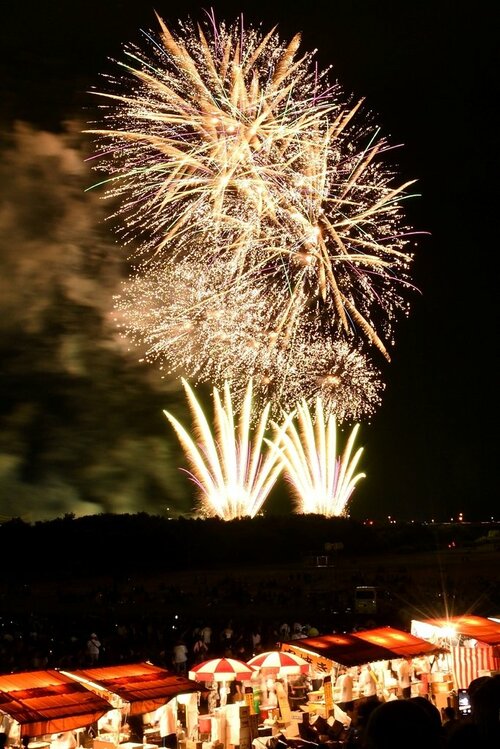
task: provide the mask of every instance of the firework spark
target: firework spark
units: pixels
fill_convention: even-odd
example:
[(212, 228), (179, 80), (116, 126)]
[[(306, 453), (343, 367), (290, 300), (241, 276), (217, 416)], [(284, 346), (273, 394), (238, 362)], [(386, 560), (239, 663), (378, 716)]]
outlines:
[(196, 384), (207, 380), (220, 389), (230, 381), (233, 405), (239, 412), (245, 396), (247, 378), (252, 377), (254, 398), (260, 402), (271, 402), (271, 416), (278, 417), (284, 411), (291, 411), (306, 392), (311, 403), (320, 394), (326, 409), (335, 413), (339, 422), (351, 422), (373, 414), (380, 401), (383, 388), (379, 373), (362, 352), (342, 339), (332, 340), (314, 327), (314, 321), (303, 322), (292, 337), (285, 341), (276, 334), (274, 309), (268, 305), (269, 287), (251, 280), (234, 285), (231, 265), (218, 259), (207, 268), (193, 261), (180, 260), (173, 264), (159, 265), (145, 274), (136, 275), (123, 285), (123, 292), (114, 300), (124, 337), (142, 348), (145, 360), (158, 364), (165, 375), (183, 375)]
[(335, 415), (331, 413), (326, 419), (322, 401), (319, 396), (316, 400), (315, 413), (313, 417), (306, 402), (302, 401), (297, 408), (298, 427), (293, 423), (291, 414), (283, 427), (278, 432), (275, 445), (282, 444), (282, 458), (286, 478), (290, 484), (295, 495), (297, 512), (322, 514), (328, 517), (344, 515), (349, 501), (357, 483), (366, 474), (360, 473), (354, 474), (363, 450), (361, 447), (352, 455), (359, 424), (353, 428), (342, 455), (337, 455), (337, 431)]
[[(272, 358), (277, 338), (293, 360), (298, 350), (287, 343), (309, 327), (326, 337), (352, 342), (359, 336), (389, 359), (388, 347), (395, 318), (409, 309), (404, 295), (410, 286), (408, 271), (413, 257), (407, 249), (411, 233), (404, 223), (403, 203), (411, 183), (399, 184), (381, 157), (390, 146), (367, 121), (356, 126), (362, 102), (351, 104), (338, 85), (328, 83), (328, 71), (318, 74), (310, 52), (298, 57), (300, 34), (285, 44), (273, 29), (267, 34), (241, 25), (181, 23), (176, 34), (159, 18), (160, 41), (148, 35), (148, 51), (130, 45), (124, 48), (128, 61), (120, 64), (123, 76), (108, 78), (109, 91), (95, 92), (109, 101), (103, 125), (88, 131), (97, 134), (100, 152), (96, 167), (107, 172), (108, 196), (120, 198), (119, 223), (124, 241), (136, 240), (146, 275), (152, 257), (168, 264), (183, 260), (207, 267), (221, 259), (234, 269), (226, 281), (239, 293), (246, 285), (261, 286), (274, 322), (274, 335), (267, 352)], [(216, 347), (218, 330), (211, 339)]]
[(251, 431), (252, 397), (252, 381), (249, 379), (238, 425), (235, 421), (229, 386), (226, 382), (222, 401), (217, 387), (213, 389), (215, 435), (211, 429), (201, 405), (187, 381), (182, 380), (192, 414), (198, 441), (194, 441), (179, 421), (169, 411), (163, 411), (176, 433), (192, 468), (188, 473), (199, 489), (203, 515), (217, 516), (226, 521), (246, 516), (253, 517), (260, 511), (281, 470), (278, 451), (270, 445), (266, 451), (264, 439), (269, 411), (269, 403), (264, 407), (255, 432)]

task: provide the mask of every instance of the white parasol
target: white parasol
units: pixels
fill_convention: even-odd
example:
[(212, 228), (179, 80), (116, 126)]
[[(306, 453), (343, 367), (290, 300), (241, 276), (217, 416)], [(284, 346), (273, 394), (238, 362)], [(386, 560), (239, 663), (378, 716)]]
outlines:
[(212, 682), (210, 681), (225, 682), (235, 680), (250, 680), (255, 671), (253, 667), (241, 661), (230, 658), (215, 658), (195, 665), (189, 672), (189, 678), (197, 681)]
[(255, 672), (253, 668), (245, 663), (236, 659), (228, 658), (215, 658), (196, 665), (189, 671), (189, 678), (196, 681), (211, 682), (216, 682), (220, 684), (219, 688), (220, 706), (226, 705), (227, 693), (225, 686), (227, 682), (236, 680), (247, 681), (251, 679)]
[(306, 674), (310, 673), (310, 665), (307, 661), (291, 652), (277, 651), (269, 651), (257, 655), (251, 658), (247, 663), (256, 669), (264, 681), (261, 688), (264, 695), (265, 702), (271, 698), (271, 690), (275, 690), (278, 701), (283, 689), (276, 680), (282, 679), (288, 692), (288, 677), (293, 675)]
[(257, 655), (248, 660), (248, 665), (260, 670), (263, 675), (272, 675), (278, 677), (310, 672), (310, 664), (306, 661), (298, 656), (290, 652), (274, 651), (269, 651)]

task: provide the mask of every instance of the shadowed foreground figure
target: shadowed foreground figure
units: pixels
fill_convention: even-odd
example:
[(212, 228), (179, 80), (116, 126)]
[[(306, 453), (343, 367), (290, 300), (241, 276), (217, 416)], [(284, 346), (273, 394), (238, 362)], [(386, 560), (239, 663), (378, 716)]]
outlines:
[(479, 677), (471, 682), (469, 686), (469, 692), (471, 707), (471, 715), (458, 721), (455, 727), (450, 732), (446, 745), (447, 749), (498, 749), (500, 745), (500, 675)]
[(418, 704), (423, 709), (427, 712), (430, 718), (434, 723), (435, 727), (438, 732), (442, 732), (442, 725), (440, 713), (437, 707), (431, 702), (423, 696), (416, 696), (410, 698), (410, 702)]
[(375, 708), (369, 717), (362, 743), (363, 749), (422, 749), (438, 749), (442, 746), (440, 727), (427, 710), (417, 703), (409, 700), (394, 700), (382, 704)]

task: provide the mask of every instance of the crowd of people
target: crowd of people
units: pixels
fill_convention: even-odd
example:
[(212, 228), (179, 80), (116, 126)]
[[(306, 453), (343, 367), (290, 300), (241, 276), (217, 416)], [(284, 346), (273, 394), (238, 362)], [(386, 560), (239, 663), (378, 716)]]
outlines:
[[(338, 670), (336, 687), (341, 691), (339, 706), (350, 718), (350, 726), (346, 728), (338, 722), (315, 718), (300, 725), (300, 738), (290, 739), (280, 735), (266, 744), (271, 749), (317, 749), (331, 749), (334, 745), (352, 749), (485, 749), (499, 749), (500, 675), (475, 679), (469, 686), (471, 715), (460, 716), (451, 705), (439, 711), (427, 695), (411, 698), (408, 684), (410, 663), (402, 658), (395, 671), (398, 685), (397, 693), (383, 697), (372, 680), (369, 667), (360, 667), (358, 677), (361, 698), (353, 700), (352, 670), (343, 668)], [(203, 620), (171, 641), (163, 630), (150, 626), (143, 629), (117, 624), (112, 635), (101, 636), (94, 632), (82, 639), (73, 634), (69, 624), (60, 643), (57, 637), (42, 635), (35, 621), (27, 632), (3, 622), (0, 649), (3, 660), (1, 670), (5, 672), (7, 662), (15, 670), (50, 667), (76, 667), (148, 659), (186, 676), (191, 666), (210, 657), (231, 656), (246, 660), (260, 651), (274, 648), (283, 639), (298, 638), (318, 631), (313, 625), (304, 625), (298, 621), (275, 623), (269, 627), (252, 626), (243, 627), (231, 619), (216, 627)], [(239, 698), (237, 694), (227, 693), (228, 702)]]
[(223, 656), (235, 657), (245, 661), (263, 650), (275, 649), (279, 641), (318, 632), (316, 627), (296, 621), (290, 623), (277, 620), (264, 621), (255, 619), (251, 621), (221, 620), (217, 619), (188, 621), (174, 618), (166, 621), (142, 618), (126, 621), (92, 620), (95, 631), (85, 632), (77, 619), (53, 620), (39, 616), (0, 618), (0, 673), (49, 668), (70, 669), (150, 660), (156, 664), (185, 674), (192, 665), (209, 658)]
[[(226, 655), (246, 661), (258, 652), (276, 649), (279, 642), (330, 632), (354, 631), (381, 624), (408, 629), (410, 603), (424, 600), (427, 605), (443, 603), (444, 590), (449, 596), (468, 595), (469, 589), (462, 581), (459, 588), (453, 578), (431, 576), (410, 565), (358, 564), (354, 558), (336, 563), (335, 569), (290, 568), (279, 573), (266, 569), (241, 572), (201, 570), (195, 573), (166, 575), (144, 580), (109, 575), (98, 580), (91, 578), (76, 585), (59, 581), (50, 588), (19, 585), (4, 586), (0, 592), (0, 673), (48, 668), (72, 669), (147, 660), (186, 676), (193, 665), (209, 658)], [(353, 719), (348, 731), (338, 724), (311, 735), (309, 740), (330, 749), (337, 740), (347, 747), (370, 749), (411, 749), (415, 746), (478, 749), (493, 748), (491, 737), (497, 738), (492, 706), (498, 698), (498, 679), (471, 685), (472, 716), (458, 717), (451, 706), (439, 714), (439, 732), (437, 728), (436, 709), (427, 696), (411, 697), (405, 663), (397, 673), (399, 699), (386, 699), (374, 688), (367, 668), (358, 675), (363, 685), (361, 700), (353, 700), (347, 670), (338, 677), (343, 683), (341, 706)], [(376, 585), (388, 593), (388, 599), (380, 599), (378, 616), (357, 616), (353, 609), (353, 589), (359, 584)], [(478, 575), (474, 579), (475, 589), (493, 590)], [(276, 749), (285, 749), (287, 740), (282, 736)], [(303, 747), (288, 740), (292, 749)]]

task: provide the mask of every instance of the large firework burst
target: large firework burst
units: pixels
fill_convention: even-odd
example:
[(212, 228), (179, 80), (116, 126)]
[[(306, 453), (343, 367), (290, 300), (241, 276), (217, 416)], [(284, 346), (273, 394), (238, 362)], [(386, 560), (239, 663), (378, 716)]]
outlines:
[(274, 311), (268, 304), (269, 287), (251, 280), (234, 287), (230, 264), (217, 260), (207, 267), (192, 260), (180, 260), (175, 263), (150, 267), (147, 273), (131, 277), (115, 300), (118, 324), (125, 338), (135, 342), (146, 360), (157, 363), (164, 374), (183, 375), (196, 384), (207, 380), (222, 390), (225, 381), (231, 382), (232, 398), (235, 409), (240, 410), (245, 395), (247, 379), (252, 377), (254, 397), (261, 402), (270, 402), (271, 414), (275, 417), (292, 410), (306, 392), (311, 402), (320, 394), (326, 409), (334, 412), (339, 422), (354, 421), (373, 414), (380, 401), (383, 388), (379, 373), (362, 352), (341, 339), (333, 340), (314, 328), (313, 322), (301, 318), (301, 324), (287, 341), (276, 335)]
[[(404, 295), (409, 286), (410, 232), (404, 224), (403, 205), (410, 183), (399, 184), (381, 156), (390, 147), (366, 118), (360, 124), (361, 102), (351, 103), (338, 86), (328, 83), (328, 70), (318, 74), (311, 52), (298, 57), (300, 34), (286, 44), (273, 29), (264, 35), (259, 29), (208, 21), (203, 27), (187, 20), (174, 34), (159, 17), (160, 40), (148, 35), (148, 49), (125, 46), (127, 62), (119, 62), (122, 75), (108, 78), (107, 90), (96, 92), (108, 101), (102, 125), (89, 131), (99, 136), (98, 168), (107, 172), (107, 195), (119, 198), (118, 221), (124, 240), (136, 239), (140, 280), (132, 288), (133, 303), (118, 301), (134, 318), (123, 329), (145, 343), (151, 358), (165, 358), (168, 367), (207, 381), (228, 379), (243, 393), (248, 375), (254, 375), (257, 391), (285, 408), (302, 397), (312, 398), (320, 391), (342, 419), (372, 412), (381, 388), (363, 347), (375, 346), (388, 360), (395, 318), (409, 309)], [(345, 391), (340, 395), (339, 372), (357, 371), (355, 409), (345, 408), (354, 390), (350, 378), (340, 378)], [(222, 267), (222, 281), (213, 280)]]

